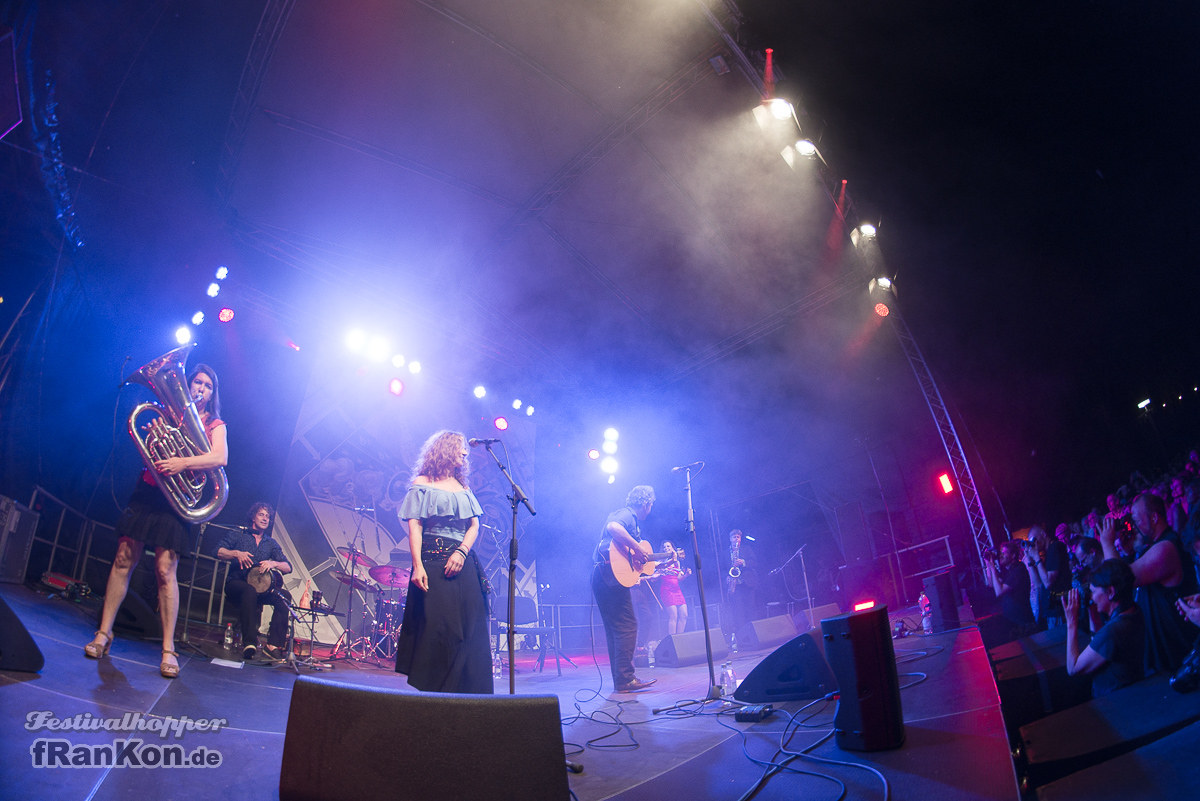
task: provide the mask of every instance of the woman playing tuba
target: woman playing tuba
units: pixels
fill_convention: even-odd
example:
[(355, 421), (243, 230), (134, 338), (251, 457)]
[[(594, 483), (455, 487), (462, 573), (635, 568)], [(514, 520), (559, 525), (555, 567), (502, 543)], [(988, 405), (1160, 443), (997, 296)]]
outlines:
[(143, 470), (128, 504), (115, 527), (118, 540), (117, 552), (108, 578), (99, 630), (84, 650), (88, 657), (98, 659), (107, 655), (113, 639), (112, 629), (117, 612), (127, 593), (132, 569), (146, 548), (154, 548), (162, 636), (161, 675), (170, 679), (179, 675), (179, 667), (174, 646), (174, 634), (179, 604), (177, 573), (179, 554), (188, 549), (188, 524), (158, 487), (161, 478), (177, 476), (185, 471), (204, 471), (222, 467), (227, 463), (226, 425), (220, 418), (218, 383), (215, 371), (205, 364), (197, 364), (187, 379), (187, 388), (209, 441), (209, 451), (183, 456), (176, 455), (153, 459), (153, 470), (148, 466)]

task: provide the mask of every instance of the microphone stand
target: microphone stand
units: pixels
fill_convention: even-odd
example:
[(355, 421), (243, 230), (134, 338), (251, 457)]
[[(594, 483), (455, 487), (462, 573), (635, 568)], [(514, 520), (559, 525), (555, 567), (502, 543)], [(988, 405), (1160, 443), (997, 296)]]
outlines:
[[(790, 557), (778, 567), (769, 572), (771, 575), (782, 572), (792, 560), (799, 556), (801, 560), (801, 567), (804, 580), (806, 596), (809, 608), (809, 629), (815, 627), (814, 614), (814, 605), (811, 593), (804, 554), (806, 548), (808, 543), (805, 543)], [(790, 597), (790, 589), (788, 591)]]
[(198, 563), (203, 539), (208, 523), (207, 521), (200, 524), (196, 547), (193, 556), (193, 562), (184, 617), (184, 625), (181, 633), (180, 642), (189, 647), (199, 650), (189, 642), (189, 627), (191, 608)]
[(512, 510), (512, 531), (509, 550), (507, 628), (507, 643), (509, 690), (510, 695), (515, 694), (514, 651), (515, 634), (513, 623), (515, 616), (515, 570), (518, 559), (518, 545), (516, 531), (519, 505), (524, 504), (531, 516), (536, 516), (536, 512), (528, 498), (513, 479), (507, 468), (495, 454), (489, 442), (483, 442), (485, 448), (509, 483), (512, 491), (511, 495), (507, 496)]
[(692, 467), (688, 466), (684, 468), (687, 517), (687, 526), (690, 537), (697, 581), (710, 682), (709, 688), (705, 701), (718, 700), (722, 697), (721, 688), (717, 682), (714, 664), (702, 568), (694, 519), (694, 511), (692, 493)]

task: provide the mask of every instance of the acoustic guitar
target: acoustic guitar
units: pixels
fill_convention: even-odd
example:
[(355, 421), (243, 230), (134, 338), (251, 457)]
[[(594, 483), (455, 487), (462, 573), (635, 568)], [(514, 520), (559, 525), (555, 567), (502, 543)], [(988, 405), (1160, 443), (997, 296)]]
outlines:
[(615, 578), (622, 586), (633, 587), (645, 578), (653, 575), (658, 563), (671, 557), (671, 553), (652, 553), (652, 547), (649, 542), (639, 540), (637, 544), (647, 560), (640, 570), (635, 569), (624, 549), (614, 541), (610, 545), (609, 553), (610, 557), (610, 565)]

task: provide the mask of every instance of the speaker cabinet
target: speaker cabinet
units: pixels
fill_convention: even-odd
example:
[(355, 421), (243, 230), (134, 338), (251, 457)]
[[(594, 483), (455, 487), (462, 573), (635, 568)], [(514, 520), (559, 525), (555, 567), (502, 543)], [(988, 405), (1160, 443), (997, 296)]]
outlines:
[(394, 799), (476, 801), (568, 801), (569, 791), (558, 700), (555, 696), (434, 694), (415, 694), (388, 687), (372, 687), (302, 676), (294, 683), (284, 743), (279, 789), (280, 801), (324, 801)]
[(836, 742), (841, 749), (859, 751), (872, 751), (896, 748), (903, 744), (905, 735), (894, 649), (890, 635), (887, 607), (883, 606), (866, 611), (835, 617), (821, 621), (826, 657), (840, 689), (840, 699), (834, 723)]
[(923, 579), (923, 589), (930, 602), (931, 608), (932, 630), (937, 633), (958, 628), (960, 624), (959, 615), (958, 593), (952, 571), (946, 570)]
[[(660, 641), (655, 649), (655, 664), (670, 667), (679, 667), (708, 661), (704, 633), (702, 629), (669, 636)], [(723, 658), (728, 655), (728, 648), (720, 628), (710, 628), (709, 633), (714, 661)]]
[(805, 606), (793, 616), (797, 631), (808, 631), (819, 628), (821, 620), (841, 614), (841, 609), (837, 603), (829, 603), (814, 607), (811, 611)]
[(30, 554), (40, 515), (8, 497), (0, 496), (0, 581), (11, 583), (24, 583)]
[(774, 647), (795, 637), (799, 633), (791, 617), (787, 615), (781, 615), (768, 618), (752, 621), (739, 628), (736, 633), (738, 647), (742, 649), (754, 649)]
[(21, 621), (4, 600), (0, 597), (0, 670), (6, 670), (35, 673), (40, 671), (44, 665), (44, 658), (32, 637)]
[(820, 633), (814, 630), (794, 638), (769, 654), (747, 674), (733, 694), (736, 700), (751, 703), (772, 703), (796, 700), (821, 698), (837, 688), (837, 683), (824, 655)]

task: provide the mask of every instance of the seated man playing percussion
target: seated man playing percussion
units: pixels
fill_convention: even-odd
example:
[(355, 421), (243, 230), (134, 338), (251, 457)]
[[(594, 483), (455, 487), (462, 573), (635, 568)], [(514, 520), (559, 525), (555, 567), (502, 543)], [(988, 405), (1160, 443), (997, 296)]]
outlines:
[(258, 651), (258, 633), (263, 605), (270, 604), (274, 610), (269, 629), (268, 644), (262, 651), (274, 660), (283, 658), (289, 615), (289, 603), (282, 593), (282, 576), (292, 571), (279, 543), (270, 536), (275, 511), (266, 502), (255, 502), (248, 512), (249, 525), (226, 533), (217, 550), (217, 558), (235, 563), (229, 570), (225, 593), (231, 604), (236, 608), (243, 639), (243, 659), (252, 659)]

